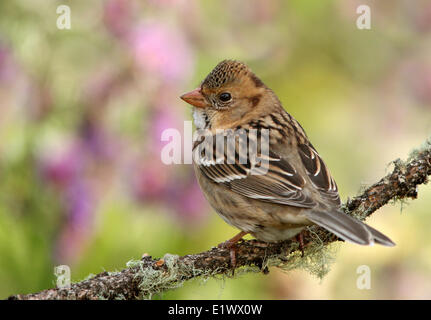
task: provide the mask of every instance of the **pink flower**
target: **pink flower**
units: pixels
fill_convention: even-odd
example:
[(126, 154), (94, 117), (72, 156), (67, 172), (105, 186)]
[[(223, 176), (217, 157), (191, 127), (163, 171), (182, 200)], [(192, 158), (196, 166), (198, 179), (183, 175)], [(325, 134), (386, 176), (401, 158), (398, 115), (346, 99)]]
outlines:
[(109, 31), (115, 36), (120, 38), (125, 37), (128, 33), (130, 29), (133, 22), (134, 17), (134, 13), (136, 5), (134, 1), (130, 0), (110, 0), (105, 3), (103, 19), (106, 26)]
[(80, 175), (84, 164), (83, 153), (79, 147), (75, 145), (67, 149), (55, 152), (49, 153), (45, 158), (41, 160), (41, 164), (42, 174), (44, 178), (58, 187), (64, 188), (77, 178), (76, 177)]
[(138, 172), (133, 172), (133, 187), (135, 195), (140, 201), (160, 204), (160, 202), (163, 204), (161, 200), (166, 193), (169, 183), (173, 183), (169, 180), (168, 167), (157, 161), (147, 161), (144, 163), (142, 163), (140, 168), (136, 170)]
[(76, 179), (68, 186), (64, 195), (64, 203), (66, 211), (66, 222), (63, 226), (63, 229), (59, 235), (55, 253), (57, 261), (64, 263), (69, 263), (78, 257), (84, 248), (92, 228), (92, 219), (96, 204), (92, 194), (92, 189), (84, 179)]
[(187, 41), (183, 34), (165, 25), (153, 22), (145, 22), (135, 28), (129, 37), (129, 43), (132, 54), (139, 68), (150, 77), (158, 78), (162, 82), (170, 82), (168, 83), (182, 82), (191, 75), (193, 68), (193, 57)]
[[(172, 183), (168, 192), (165, 197), (166, 202), (171, 206), (180, 222), (185, 225), (194, 224), (201, 222), (208, 216), (208, 205), (198, 184), (194, 177), (193, 172), (190, 173), (187, 180), (176, 183)], [(181, 184), (181, 188), (177, 187)]]
[(84, 121), (80, 129), (80, 143), (83, 149), (87, 152), (89, 156), (93, 157), (96, 161), (109, 162), (112, 160), (114, 160), (119, 147), (113, 137), (109, 136), (105, 129), (96, 121), (88, 119), (89, 120)]
[[(148, 149), (155, 153), (160, 154), (162, 149), (168, 142), (161, 141), (162, 133), (167, 129), (175, 129), (179, 131), (183, 138), (183, 131), (184, 123), (183, 125), (184, 116), (179, 108), (173, 109), (167, 102), (165, 105), (163, 101), (159, 101), (160, 104), (154, 107), (152, 111), (149, 128), (148, 137), (146, 144)], [(180, 141), (180, 149), (182, 146), (183, 141)]]

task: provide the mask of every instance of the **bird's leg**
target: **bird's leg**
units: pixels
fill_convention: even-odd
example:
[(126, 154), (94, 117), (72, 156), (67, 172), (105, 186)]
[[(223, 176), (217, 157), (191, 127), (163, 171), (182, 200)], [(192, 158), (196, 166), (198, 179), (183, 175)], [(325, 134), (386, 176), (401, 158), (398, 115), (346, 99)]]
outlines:
[(229, 248), (234, 245), (246, 235), (249, 233), (247, 232), (242, 231), (240, 232), (232, 238), (218, 245), (219, 248)]
[(304, 244), (303, 235), (303, 231), (301, 231), (296, 237), (296, 239), (299, 243), (299, 248), (301, 251), (301, 257), (304, 257)]
[(230, 250), (230, 258), (231, 266), (234, 270), (236, 266), (236, 243), (244, 237), (244, 236), (249, 233), (247, 232), (242, 231), (232, 238), (218, 245), (219, 248), (226, 248)]

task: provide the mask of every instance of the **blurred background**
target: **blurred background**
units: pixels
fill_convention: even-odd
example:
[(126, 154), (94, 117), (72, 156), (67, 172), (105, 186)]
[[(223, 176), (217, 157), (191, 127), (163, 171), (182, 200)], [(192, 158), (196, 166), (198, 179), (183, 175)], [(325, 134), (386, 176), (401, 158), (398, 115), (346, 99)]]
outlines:
[[(182, 93), (194, 89), (217, 63), (226, 58), (242, 60), (278, 95), (286, 109), (300, 121), (337, 180), (343, 202), (390, 171), (391, 160), (407, 158), (412, 149), (420, 146), (431, 135), (431, 1), (368, 1), (364, 0), (310, 1), (255, 0), (245, 1), (121, 0), (75, 1), (0, 1), (0, 299), (13, 294), (33, 292), (55, 286), (54, 265), (70, 265), (73, 282), (103, 271), (121, 270), (130, 259), (139, 259), (145, 252), (157, 258), (169, 253), (180, 255), (201, 252), (233, 236), (237, 231), (223, 222), (206, 203), (196, 183), (191, 165), (163, 165), (159, 153), (166, 143), (161, 141), (161, 132), (168, 127), (183, 131), (184, 120), (191, 120), (191, 108), (178, 98)], [(431, 225), (431, 186), (420, 186), (418, 200), (384, 206), (367, 222), (391, 237), (397, 244), (396, 248), (368, 247), (342, 244), (329, 274), (322, 281), (302, 270), (285, 273), (273, 268), (269, 275), (251, 274), (224, 280), (193, 281), (176, 290), (153, 298), (163, 299), (431, 299), (431, 241), (428, 236)], [(356, 27), (357, 7), (363, 3), (371, 7), (371, 30), (361, 30)], [(71, 30), (57, 28), (57, 7), (65, 4), (71, 8)], [(356, 286), (360, 264), (371, 268), (371, 290), (359, 290)]]

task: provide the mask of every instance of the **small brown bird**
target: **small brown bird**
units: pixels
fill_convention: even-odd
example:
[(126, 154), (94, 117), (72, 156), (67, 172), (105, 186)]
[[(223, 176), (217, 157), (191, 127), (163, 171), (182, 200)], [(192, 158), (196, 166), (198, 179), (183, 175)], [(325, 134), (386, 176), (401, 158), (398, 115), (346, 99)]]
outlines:
[[(214, 152), (212, 161), (201, 161), (194, 159), (195, 172), (202, 191), (213, 208), (228, 223), (242, 231), (224, 244), (230, 248), (245, 235), (249, 233), (260, 241), (271, 242), (285, 240), (296, 236), (308, 225), (316, 224), (328, 230), (344, 240), (363, 245), (371, 245), (375, 243), (387, 246), (395, 245), (390, 239), (378, 231), (342, 211), (337, 186), (327, 167), (307, 137), (303, 128), (290, 114), (285, 111), (275, 93), (270, 89), (244, 64), (238, 61), (226, 60), (219, 63), (204, 80), (199, 88), (180, 96), (185, 101), (194, 106), (193, 115), (197, 129), (206, 130), (207, 134), (217, 136), (216, 130), (244, 130), (248, 134), (254, 129), (261, 131), (265, 129), (269, 131), (269, 152), (266, 169), (259, 174), (253, 173), (251, 160), (240, 162), (236, 151), (235, 161), (226, 161), (228, 151), (225, 151), (223, 161), (219, 161)], [(194, 140), (194, 150), (205, 141), (199, 137)], [(235, 255), (231, 256), (235, 265)]]

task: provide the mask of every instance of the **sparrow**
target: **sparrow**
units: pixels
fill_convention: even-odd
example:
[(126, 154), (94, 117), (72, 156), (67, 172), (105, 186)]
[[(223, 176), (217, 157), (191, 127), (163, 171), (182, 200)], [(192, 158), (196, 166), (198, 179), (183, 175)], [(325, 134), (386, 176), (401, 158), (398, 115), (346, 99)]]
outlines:
[[(193, 164), (198, 182), (207, 200), (224, 221), (240, 230), (239, 234), (222, 244), (231, 249), (246, 233), (264, 242), (277, 242), (298, 236), (305, 227), (311, 225), (319, 225), (344, 240), (361, 245), (371, 245), (375, 243), (386, 246), (395, 246), (394, 242), (380, 232), (357, 219), (343, 212), (336, 182), (314, 146), (310, 142), (303, 128), (283, 107), (275, 93), (269, 88), (242, 62), (231, 60), (223, 60), (211, 71), (198, 88), (181, 96), (182, 100), (193, 106), (193, 118), (196, 129), (206, 133), (195, 136), (193, 143)], [(265, 160), (265, 166), (259, 167), (248, 158), (243, 161), (238, 158), (239, 138), (232, 144), (235, 157), (228, 159), (229, 150), (224, 150), (221, 154), (213, 151), (209, 158), (202, 151), (194, 152), (204, 145), (204, 141), (215, 141), (218, 136), (228, 136), (225, 132), (245, 132), (250, 143), (264, 142), (262, 131), (267, 132), (268, 150), (264, 156), (262, 147), (258, 150), (260, 158)], [(232, 264), (235, 260), (235, 254), (231, 252)], [(246, 157), (252, 158), (250, 152), (246, 152)], [(251, 132), (257, 132), (252, 138)]]

